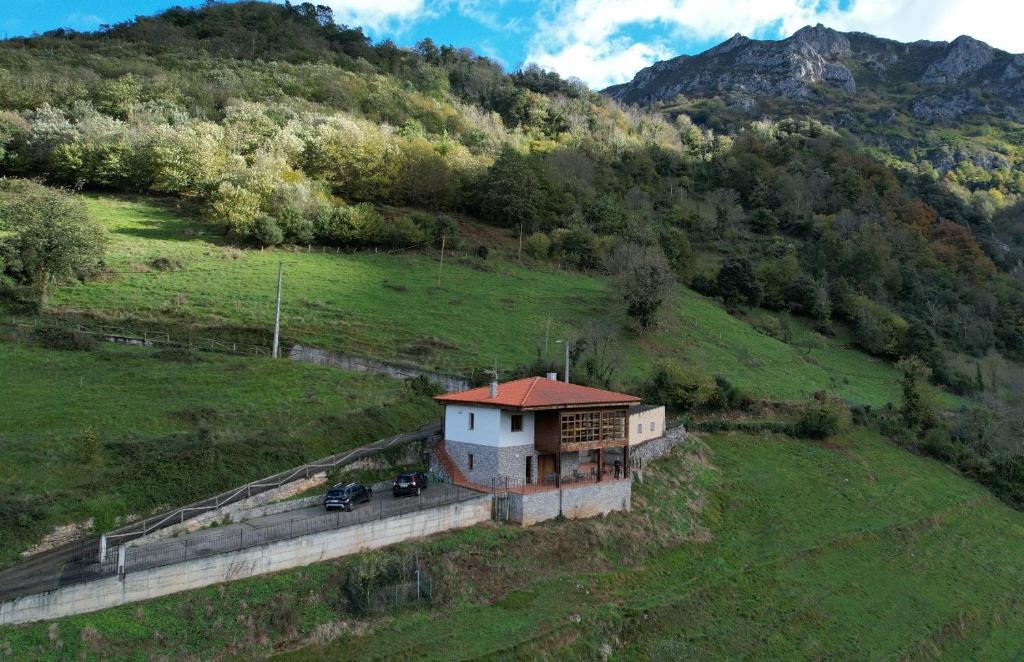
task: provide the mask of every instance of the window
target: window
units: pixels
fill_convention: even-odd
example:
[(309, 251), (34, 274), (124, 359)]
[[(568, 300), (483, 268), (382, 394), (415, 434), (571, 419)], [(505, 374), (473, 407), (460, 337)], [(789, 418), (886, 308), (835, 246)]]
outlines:
[(523, 416), (520, 414), (512, 414), (511, 417), (511, 432), (518, 432), (522, 431), (523, 427)]
[(643, 432), (643, 425), (642, 423), (638, 423), (637, 426), (637, 433), (639, 434)]
[(475, 413), (471, 412), (470, 412), (468, 416), (468, 428), (469, 430), (473, 430), (475, 426)]
[(625, 440), (628, 432), (628, 427), (625, 410), (593, 410), (571, 413), (562, 413), (561, 418), (561, 443), (584, 443), (600, 441)]
[(652, 421), (651, 423), (650, 421), (650, 431), (653, 432), (656, 430), (656, 422)]
[(474, 468), (474, 456), (472, 453), (468, 454), (468, 468), (471, 472)]

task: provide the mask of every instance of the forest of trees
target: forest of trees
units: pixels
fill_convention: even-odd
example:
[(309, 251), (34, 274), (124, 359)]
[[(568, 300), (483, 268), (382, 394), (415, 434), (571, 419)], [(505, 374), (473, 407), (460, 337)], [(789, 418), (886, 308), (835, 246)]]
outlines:
[[(932, 177), (894, 172), (829, 127), (810, 119), (750, 123), (732, 135), (718, 135), (681, 115), (673, 119), (618, 105), (581, 85), (533, 67), (507, 74), (485, 57), (425, 40), (410, 49), (370, 41), (359, 29), (336, 25), (328, 7), (239, 3), (169, 11), (88, 34), (63, 31), (0, 43), (0, 175), (35, 178), (60, 187), (170, 195), (193, 201), (207, 221), (252, 244), (317, 243), (348, 247), (420, 245), (447, 231), (450, 211), (471, 214), (484, 222), (524, 232), (526, 253), (576, 269), (606, 269), (616, 251), (669, 265), (679, 280), (734, 307), (756, 306), (808, 316), (826, 333), (836, 320), (848, 323), (860, 348), (890, 360), (917, 355), (928, 365), (935, 379), (964, 392), (976, 381), (946, 364), (944, 349), (980, 356), (993, 349), (1024, 359), (1024, 295), (998, 247), (986, 238), (987, 218)], [(384, 206), (421, 211), (382, 214)], [(651, 302), (630, 301), (638, 312)]]

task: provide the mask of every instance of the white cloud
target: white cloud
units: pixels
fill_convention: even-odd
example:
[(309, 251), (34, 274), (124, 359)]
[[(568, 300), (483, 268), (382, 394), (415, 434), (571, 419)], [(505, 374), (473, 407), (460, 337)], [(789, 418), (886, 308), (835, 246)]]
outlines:
[(73, 12), (65, 17), (63, 24), (78, 29), (94, 29), (105, 22), (102, 18), (94, 14), (78, 12)]
[[(997, 0), (855, 0), (842, 10), (836, 0), (647, 0), (624, 2), (620, 0), (568, 0), (550, 13), (537, 15), (537, 33), (529, 44), (526, 60), (583, 80), (596, 89), (631, 79), (637, 70), (683, 51), (683, 42), (724, 39), (736, 33), (763, 38), (785, 37), (804, 25), (820, 22), (840, 30), (858, 30), (904, 41), (923, 39), (950, 40), (964, 33), (1014, 53), (1024, 51), (1024, 2)], [(656, 31), (666, 36), (642, 41), (626, 34), (637, 27)]]
[(903, 41), (913, 41), (921, 39), (950, 41), (961, 35), (968, 35), (1001, 49), (1016, 53), (1024, 52), (1024, 3), (1010, 0), (908, 0), (898, 3), (885, 0), (856, 0), (848, 11), (833, 11), (821, 18), (822, 22), (841, 30), (857, 30)]
[(412, 23), (433, 14), (431, 9), (426, 6), (424, 0), (329, 0), (326, 4), (332, 8), (336, 23), (363, 27), (373, 32), (399, 32)]

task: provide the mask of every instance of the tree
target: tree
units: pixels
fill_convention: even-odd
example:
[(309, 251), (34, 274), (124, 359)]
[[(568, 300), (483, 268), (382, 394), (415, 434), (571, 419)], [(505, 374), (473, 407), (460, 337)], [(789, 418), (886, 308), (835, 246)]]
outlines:
[(716, 288), (719, 294), (730, 304), (745, 303), (751, 306), (759, 306), (764, 294), (763, 288), (755, 273), (750, 261), (742, 258), (733, 258), (725, 262), (720, 269), (716, 281)]
[(639, 324), (642, 330), (646, 330), (656, 322), (658, 312), (671, 293), (671, 286), (676, 276), (659, 246), (646, 246), (630, 243), (623, 243), (614, 250), (609, 260), (608, 269), (615, 279), (626, 306), (626, 313)]
[(505, 147), (482, 181), (479, 196), (479, 206), (484, 218), (506, 227), (514, 227), (521, 224), (528, 230), (535, 229), (538, 221), (541, 207), (540, 186), (540, 179), (528, 159), (513, 148)]
[(106, 240), (104, 229), (89, 217), (83, 204), (71, 194), (25, 180), (0, 181), (0, 229), (10, 233), (0, 239), (0, 253), (5, 254), (8, 272), (13, 272), (15, 279), (31, 286), (35, 294), (37, 307), (41, 311), (45, 304), (51, 283), (71, 280), (86, 273), (102, 259)]
[(896, 365), (902, 374), (901, 383), (903, 402), (900, 412), (906, 426), (914, 432), (926, 431), (935, 425), (937, 421), (937, 411), (934, 395), (928, 383), (932, 373), (931, 369), (919, 358), (914, 355), (900, 360)]

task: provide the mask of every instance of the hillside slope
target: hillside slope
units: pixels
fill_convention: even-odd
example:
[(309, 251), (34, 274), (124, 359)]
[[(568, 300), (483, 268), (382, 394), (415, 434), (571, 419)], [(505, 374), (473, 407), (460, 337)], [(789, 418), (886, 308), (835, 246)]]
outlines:
[[(634, 511), (600, 520), (550, 523), (530, 528), (477, 527), (394, 549), (59, 621), (0, 629), (8, 649), (23, 659), (45, 659), (55, 654), (116, 658), (129, 655), (264, 656), (288, 648), (326, 641), (285, 657), (299, 660), (357, 656), (363, 659), (518, 657), (556, 657), (563, 659), (682, 657), (804, 659), (979, 657), (995, 660), (1018, 658), (1024, 649), (1023, 606), (1019, 599), (1024, 582), (1015, 554), (1024, 531), (1023, 517), (937, 463), (907, 454), (869, 432), (858, 430), (829, 444), (737, 435), (710, 436), (649, 467), (636, 491)], [(385, 618), (367, 619), (348, 613), (341, 587), (348, 568), (368, 568), (415, 556), (429, 567), (434, 579), (435, 604), (389, 612)]]
[[(898, 402), (897, 373), (890, 365), (806, 330), (788, 345), (727, 314), (718, 304), (684, 287), (676, 287), (661, 327), (639, 336), (628, 329), (608, 280), (597, 274), (559, 272), (542, 263), (519, 267), (510, 251), (498, 249), (486, 260), (460, 252), (447, 256), (438, 288), (439, 252), (395, 254), (238, 250), (188, 216), (143, 199), (89, 198), (90, 212), (110, 231), (109, 276), (54, 291), (50, 313), (67, 320), (117, 323), (180, 334), (243, 337), (266, 347), (272, 329), (277, 263), (285, 262), (282, 331), (285, 341), (406, 362), (464, 375), (496, 364), (508, 373), (544, 357), (544, 337), (548, 334), (548, 362), (562, 365), (561, 338), (608, 343), (600, 358), (615, 366), (614, 382), (628, 384), (645, 379), (660, 361), (671, 357), (734, 381), (757, 396), (787, 400), (803, 399), (820, 389), (838, 393), (854, 404), (884, 405)], [(161, 257), (178, 265), (174, 270), (160, 271), (148, 266)], [(598, 339), (592, 335), (595, 327), (603, 330)]]

